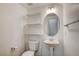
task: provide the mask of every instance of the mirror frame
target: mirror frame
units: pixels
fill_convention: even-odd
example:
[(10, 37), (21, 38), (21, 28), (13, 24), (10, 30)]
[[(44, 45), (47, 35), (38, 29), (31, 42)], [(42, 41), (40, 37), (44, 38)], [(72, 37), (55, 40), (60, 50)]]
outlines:
[[(59, 29), (60, 29), (60, 20), (58, 16), (56, 13), (50, 13), (48, 14), (44, 17), (44, 22), (43, 23), (44, 24), (44, 29), (43, 29), (45, 34), (49, 36), (51, 36), (48, 34), (48, 24), (45, 25), (45, 24), (49, 20), (45, 18), (48, 18), (48, 16), (50, 16), (51, 15), (52, 16), (52, 15), (56, 15), (56, 17), (58, 21), (58, 29), (55, 35), (52, 36), (51, 37), (53, 37), (53, 36), (57, 35), (58, 32), (59, 32)], [(46, 27), (47, 27), (47, 28)], [(45, 29), (46, 29), (46, 30)]]

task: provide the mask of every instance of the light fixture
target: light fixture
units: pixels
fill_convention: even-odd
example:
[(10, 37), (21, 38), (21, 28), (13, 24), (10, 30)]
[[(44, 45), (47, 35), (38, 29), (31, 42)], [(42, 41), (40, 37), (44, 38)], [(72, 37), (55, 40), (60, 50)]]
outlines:
[(48, 8), (47, 13), (55, 13), (56, 12), (56, 8)]

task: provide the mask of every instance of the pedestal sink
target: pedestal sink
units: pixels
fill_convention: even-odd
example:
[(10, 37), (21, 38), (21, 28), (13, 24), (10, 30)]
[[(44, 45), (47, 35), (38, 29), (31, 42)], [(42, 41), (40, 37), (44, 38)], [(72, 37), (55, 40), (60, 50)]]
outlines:
[(59, 41), (57, 40), (50, 39), (52, 40), (49, 39), (47, 40), (44, 41), (44, 42), (47, 46), (48, 44), (48, 46), (50, 49), (50, 55), (53, 56), (53, 49), (59, 45)]

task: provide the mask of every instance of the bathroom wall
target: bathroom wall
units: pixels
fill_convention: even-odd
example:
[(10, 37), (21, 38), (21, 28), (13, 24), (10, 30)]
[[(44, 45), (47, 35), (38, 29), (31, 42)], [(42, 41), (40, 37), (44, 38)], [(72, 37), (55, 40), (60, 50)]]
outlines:
[[(63, 43), (64, 45), (63, 40), (63, 8), (62, 4), (57, 4), (59, 5), (55, 5), (55, 7), (57, 11), (56, 10), (55, 15), (56, 13), (59, 18), (60, 22), (60, 27), (58, 32), (57, 35), (52, 38), (52, 39), (59, 40), (60, 44), (58, 47), (54, 48), (54, 55), (57, 56), (63, 56), (64, 54), (64, 50)], [(48, 47), (49, 46), (47, 46), (42, 42), (42, 45), (41, 44), (42, 48), (42, 55), (47, 56), (45, 55), (49, 56), (50, 55), (50, 51)], [(45, 19), (44, 21), (46, 15), (48, 14), (46, 12), (47, 8), (45, 8), (42, 13), (42, 17), (43, 23), (44, 23)], [(44, 41), (45, 40), (49, 37), (45, 36), (47, 35), (45, 34), (44, 33), (42, 41)], [(44, 26), (42, 27), (44, 28)], [(44, 29), (42, 30), (44, 31)], [(43, 24), (43, 25), (44, 25), (44, 24)]]
[[(26, 9), (19, 4), (0, 4), (0, 55), (4, 55), (2, 56), (6, 55), (4, 56), (11, 55), (19, 55), (23, 52), (25, 47), (24, 48), (25, 44), (24, 45), (23, 31), (24, 29), (23, 28), (25, 23), (24, 22), (24, 18), (27, 12), (26, 13)], [(15, 48), (15, 51), (13, 52), (12, 53), (11, 48)]]
[[(76, 24), (73, 24), (68, 27), (66, 27), (64, 26), (64, 55), (69, 56), (79, 56), (79, 25), (78, 27), (79, 23), (74, 23)], [(64, 4), (64, 15), (63, 13), (64, 19), (63, 17), (64, 21), (64, 25), (77, 20), (79, 20), (79, 4)]]
[[(42, 6), (41, 7), (39, 6), (39, 7), (33, 7), (33, 8), (30, 8), (26, 10), (29, 12), (28, 14), (32, 14), (32, 15), (36, 13), (41, 13), (41, 17), (39, 17), (40, 19), (39, 20), (41, 21), (41, 28), (39, 27), (40, 30), (42, 28), (41, 32), (42, 32), (42, 35), (34, 37), (34, 36), (29, 36), (29, 39), (28, 40), (36, 40), (40, 42), (40, 44), (39, 44), (39, 49), (38, 52), (35, 54), (40, 56), (50, 56), (50, 51), (48, 47), (46, 44), (45, 45), (43, 41), (47, 39), (47, 36), (46, 37), (44, 32), (44, 28), (43, 25), (45, 25), (43, 23), (44, 22), (44, 19), (47, 13), (46, 13), (47, 7), (46, 6), (44, 6), (43, 7)], [(62, 4), (59, 4), (54, 7), (57, 9), (57, 12), (56, 13), (58, 16), (60, 21), (60, 28), (59, 28), (59, 31), (56, 36), (54, 37), (55, 40), (59, 40), (60, 41), (60, 46), (54, 49), (54, 54), (55, 56), (61, 56), (64, 55), (64, 49), (63, 49), (64, 47), (63, 47), (63, 7)], [(35, 31), (37, 31), (36, 29)], [(34, 22), (36, 22), (34, 21)], [(28, 19), (27, 19), (28, 20)], [(37, 28), (36, 28), (37, 29)], [(27, 41), (27, 40), (26, 41)]]
[[(39, 46), (38, 51), (36, 54), (38, 57), (38, 55), (41, 56), (42, 55), (41, 52), (41, 48), (40, 50), (41, 46), (40, 48), (41, 43), (40, 43), (42, 39), (42, 34), (43, 36), (42, 31), (42, 23), (41, 25), (42, 19), (41, 15), (42, 9), (43, 7), (38, 6), (40, 7), (36, 6), (34, 7), (33, 5), (33, 7), (29, 7), (27, 10), (28, 13), (26, 14), (30, 16), (27, 16), (27, 25), (26, 30), (29, 30), (27, 31), (29, 32), (25, 31), (25, 38), (27, 46), (26, 44), (27, 48), (26, 49), (27, 51), (29, 47), (28, 46), (28, 42), (27, 41), (31, 40), (35, 40), (39, 42)], [(27, 40), (27, 38), (28, 38), (28, 39)]]

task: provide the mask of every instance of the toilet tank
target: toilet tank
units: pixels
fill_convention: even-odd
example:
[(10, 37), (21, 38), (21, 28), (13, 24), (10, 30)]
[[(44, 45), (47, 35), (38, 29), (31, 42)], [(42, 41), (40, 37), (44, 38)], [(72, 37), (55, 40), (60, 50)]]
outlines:
[(37, 51), (38, 49), (38, 41), (29, 41), (29, 49), (32, 51)]

